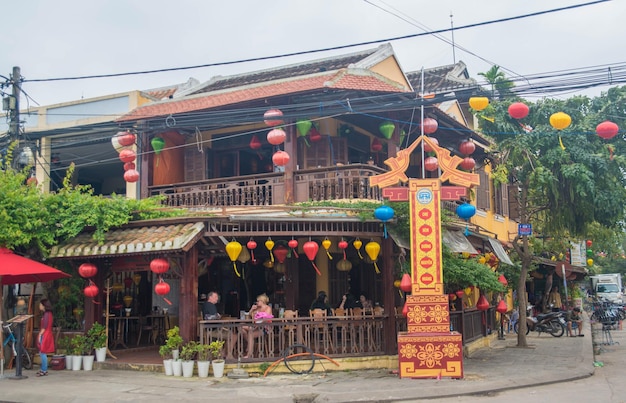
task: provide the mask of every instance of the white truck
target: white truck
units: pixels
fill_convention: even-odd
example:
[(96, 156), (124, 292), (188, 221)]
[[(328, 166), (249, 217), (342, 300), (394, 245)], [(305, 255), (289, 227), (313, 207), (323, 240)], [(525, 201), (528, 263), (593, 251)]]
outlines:
[(617, 273), (610, 274), (599, 274), (594, 276), (590, 276), (591, 282), (591, 288), (594, 294), (598, 298), (608, 299), (609, 301), (621, 303), (623, 301), (622, 282), (621, 274)]

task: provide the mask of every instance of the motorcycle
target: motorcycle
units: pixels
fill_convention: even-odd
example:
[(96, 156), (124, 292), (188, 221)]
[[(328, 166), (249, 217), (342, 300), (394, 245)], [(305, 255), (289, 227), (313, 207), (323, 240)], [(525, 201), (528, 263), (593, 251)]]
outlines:
[[(565, 333), (566, 327), (566, 321), (562, 312), (551, 312), (544, 314), (539, 314), (536, 316), (531, 316), (532, 308), (529, 306), (526, 321), (527, 327), (526, 334), (528, 334), (531, 330), (539, 333), (543, 332), (551, 334), (554, 337), (561, 337)], [(519, 322), (515, 322), (514, 329), (515, 333), (518, 333), (519, 327)]]

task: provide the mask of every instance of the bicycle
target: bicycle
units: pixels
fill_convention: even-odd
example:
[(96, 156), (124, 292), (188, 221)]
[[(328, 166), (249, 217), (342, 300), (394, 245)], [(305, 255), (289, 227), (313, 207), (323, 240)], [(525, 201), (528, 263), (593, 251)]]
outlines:
[[(5, 324), (1, 321), (2, 328), (6, 330), (8, 333), (3, 343), (3, 346), (6, 347), (10, 342), (13, 355), (12, 356), (7, 369), (11, 369), (16, 357), (18, 354), (16, 347), (17, 347), (18, 343), (13, 331), (12, 327), (12, 323)], [(32, 358), (24, 346), (22, 342), (20, 345), (21, 354), (21, 358), (22, 368), (31, 370), (33, 366)]]

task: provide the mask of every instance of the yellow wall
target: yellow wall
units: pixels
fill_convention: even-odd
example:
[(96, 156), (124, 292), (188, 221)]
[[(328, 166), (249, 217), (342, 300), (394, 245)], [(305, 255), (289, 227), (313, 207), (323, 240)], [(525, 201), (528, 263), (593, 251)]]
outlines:
[(391, 56), (371, 67), (369, 70), (388, 78), (404, 86), (408, 89), (410, 85), (397, 62), (395, 58)]

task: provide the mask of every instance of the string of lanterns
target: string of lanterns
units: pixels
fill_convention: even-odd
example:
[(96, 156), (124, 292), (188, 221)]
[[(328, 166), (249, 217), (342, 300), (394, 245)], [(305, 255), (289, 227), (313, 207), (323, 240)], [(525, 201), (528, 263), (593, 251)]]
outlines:
[(119, 154), (119, 158), (124, 164), (124, 179), (126, 182), (133, 183), (138, 181), (139, 177), (139, 173), (136, 169), (136, 166), (134, 162), (136, 158), (136, 152), (131, 148), (135, 145), (136, 139), (135, 134), (127, 131), (123, 131), (115, 134), (111, 139), (112, 145)]

